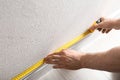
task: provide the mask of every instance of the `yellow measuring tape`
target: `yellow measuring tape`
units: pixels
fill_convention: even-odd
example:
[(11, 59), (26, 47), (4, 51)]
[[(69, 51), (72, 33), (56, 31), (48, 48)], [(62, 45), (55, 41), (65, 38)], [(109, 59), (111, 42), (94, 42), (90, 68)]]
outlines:
[[(11, 79), (14, 80), (20, 80), (26, 76), (30, 73), (42, 66), (44, 63), (44, 59), (42, 59), (40, 60), (33, 65), (28, 68), (19, 74), (17, 75), (13, 78)], [(94, 31), (89, 29), (87, 30), (83, 33), (70, 41), (62, 46), (55, 50), (54, 52), (58, 52), (62, 50), (62, 49), (66, 49), (72, 46), (84, 38), (84, 37), (93, 32)], [(92, 24), (94, 25), (99, 23), (100, 22), (102, 21), (100, 19), (96, 21)], [(100, 20), (100, 21), (99, 22), (99, 20)]]

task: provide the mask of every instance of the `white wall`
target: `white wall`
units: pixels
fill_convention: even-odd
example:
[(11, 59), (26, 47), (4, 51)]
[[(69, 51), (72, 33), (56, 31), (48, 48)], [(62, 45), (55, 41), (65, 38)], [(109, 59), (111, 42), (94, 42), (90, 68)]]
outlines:
[[(118, 0), (91, 0), (93, 1), (85, 0), (0, 0), (0, 57), (1, 55), (0, 62), (0, 80), (8, 80), (12, 77), (19, 73), (37, 61), (45, 56), (50, 52), (73, 38), (83, 32), (90, 26), (92, 22), (102, 16), (106, 16), (111, 14), (115, 11), (119, 9), (119, 5), (120, 1)], [(86, 72), (84, 71), (80, 72), (79, 76), (84, 77), (86, 77)], [(62, 80), (67, 80), (66, 78), (61, 77)], [(61, 76), (59, 74), (59, 72), (57, 76)], [(64, 70), (63, 73), (65, 73)], [(87, 73), (89, 73), (88, 70)], [(58, 78), (60, 77), (55, 77)]]

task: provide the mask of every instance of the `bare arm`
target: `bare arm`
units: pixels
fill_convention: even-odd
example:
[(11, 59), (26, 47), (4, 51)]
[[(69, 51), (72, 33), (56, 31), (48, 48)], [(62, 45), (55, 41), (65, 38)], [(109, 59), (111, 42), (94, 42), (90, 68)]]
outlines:
[(89, 68), (93, 69), (102, 70), (113, 72), (120, 72), (120, 47), (117, 47), (113, 48), (109, 50), (104, 52), (100, 52), (93, 54), (87, 54), (83, 57), (81, 59), (83, 62), (83, 67), (85, 68)]
[(107, 51), (103, 52), (97, 52), (93, 54), (94, 53), (90, 54), (90, 53), (77, 52), (73, 50), (64, 50), (60, 52), (59, 52), (56, 54), (52, 54), (48, 55), (45, 59), (45, 62), (49, 64), (54, 64), (54, 66), (52, 67), (56, 68), (60, 68), (64, 69), (75, 70), (83, 68), (95, 69), (99, 70), (103, 70), (113, 72), (120, 72), (120, 47), (117, 47), (113, 48)]
[[(83, 68), (88, 68), (92, 69), (103, 70), (113, 72), (120, 72), (120, 47), (117, 47), (113, 48), (107, 51), (101, 52), (96, 52), (94, 55), (93, 53), (91, 54), (87, 53), (79, 52), (72, 50), (64, 50), (60, 52), (59, 52), (56, 54), (52, 54), (48, 55), (45, 59), (45, 62), (49, 64), (54, 64), (53, 68), (62, 68), (71, 70), (75, 70)], [(116, 30), (120, 29), (120, 19), (106, 19), (102, 18), (102, 22), (96, 25), (94, 25), (90, 28), (93, 30), (96, 29), (102, 32), (103, 33), (107, 33), (113, 29), (117, 29)]]

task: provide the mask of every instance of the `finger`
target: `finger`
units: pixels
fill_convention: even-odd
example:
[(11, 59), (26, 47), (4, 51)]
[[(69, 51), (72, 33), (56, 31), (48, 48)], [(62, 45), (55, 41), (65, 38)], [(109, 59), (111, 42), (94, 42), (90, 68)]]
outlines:
[(46, 63), (50, 63), (48, 62), (52, 60), (52, 55), (48, 55), (48, 56), (44, 58), (44, 62)]
[(95, 30), (98, 26), (98, 24), (94, 24), (96, 25), (92, 25), (90, 28), (90, 30)]
[(97, 28), (98, 31), (101, 31), (103, 29), (101, 28)]
[(62, 57), (59, 55), (53, 54), (55, 55), (50, 55), (45, 58), (44, 61), (46, 62), (50, 62), (54, 59), (60, 59)]
[(54, 55), (61, 55), (61, 52), (53, 52), (55, 53), (51, 53), (45, 57), (45, 60), (48, 59), (48, 58), (53, 56)]
[(103, 28), (104, 24), (103, 22), (100, 23), (92, 26), (94, 27), (90, 28), (93, 30), (98, 29), (102, 30), (100, 29)]
[(61, 60), (62, 56), (63, 55), (54, 55), (50, 57), (52, 58), (51, 59)]
[(113, 29), (109, 29), (105, 32), (108, 33)]
[(48, 56), (44, 58), (44, 61), (47, 63), (51, 63), (52, 59), (58, 59), (59, 57), (59, 60), (62, 56), (63, 55), (65, 54), (66, 50), (64, 48), (62, 51), (53, 53), (48, 55)]
[[(102, 22), (98, 21), (100, 22), (98, 24), (97, 21), (96, 22), (97, 24), (94, 25), (94, 23), (90, 28), (90, 30), (94, 30), (98, 28), (100, 27), (99, 24), (101, 23), (106, 19), (103, 17), (102, 17), (98, 20), (101, 20)], [(101, 30), (102, 29), (100, 29), (100, 30)], [(99, 29), (98, 29), (98, 30), (99, 30)]]
[(62, 49), (61, 51), (57, 52), (56, 52), (53, 54), (64, 55), (64, 53), (65, 53), (67, 49)]
[(102, 33), (105, 33), (106, 31), (106, 29), (104, 29), (103, 28)]
[(65, 55), (65, 54), (67, 51), (67, 49), (62, 49), (59, 53), (59, 55)]
[(62, 49), (61, 52), (64, 53), (68, 50), (66, 49)]
[(61, 64), (61, 61), (58, 59), (52, 59), (45, 62), (48, 64)]
[(64, 68), (64, 66), (62, 65), (55, 65), (52, 67), (56, 69), (59, 68)]

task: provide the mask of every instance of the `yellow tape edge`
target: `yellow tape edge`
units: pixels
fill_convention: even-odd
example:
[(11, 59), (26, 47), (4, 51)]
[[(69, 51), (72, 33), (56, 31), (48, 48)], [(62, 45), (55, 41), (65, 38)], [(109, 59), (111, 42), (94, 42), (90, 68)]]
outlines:
[[(62, 50), (62, 49), (66, 49), (70, 47), (75, 44), (81, 40), (87, 35), (95, 31), (89, 29), (83, 33), (70, 41), (62, 46), (55, 50), (54, 52), (58, 52)], [(44, 64), (44, 59), (43, 59), (41, 60), (40, 60), (33, 65), (28, 68), (22, 72), (11, 79), (12, 80), (19, 80), (23, 78), (30, 73), (36, 69)], [(97, 23), (95, 22), (92, 24), (94, 25)]]
[(19, 74), (14, 77), (14, 78), (11, 79), (13, 80), (20, 80), (21, 79), (33, 71), (39, 67), (44, 63), (44, 59), (42, 59), (36, 63), (25, 70)]

